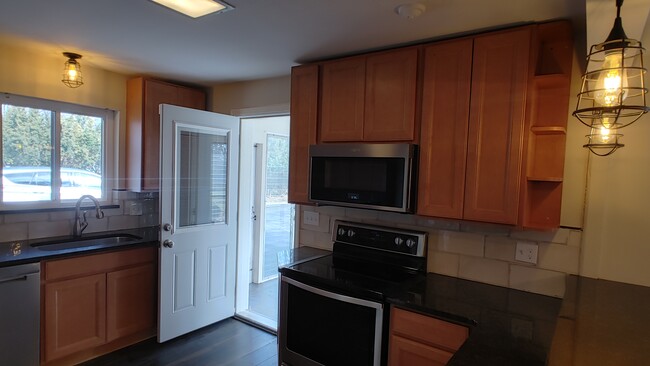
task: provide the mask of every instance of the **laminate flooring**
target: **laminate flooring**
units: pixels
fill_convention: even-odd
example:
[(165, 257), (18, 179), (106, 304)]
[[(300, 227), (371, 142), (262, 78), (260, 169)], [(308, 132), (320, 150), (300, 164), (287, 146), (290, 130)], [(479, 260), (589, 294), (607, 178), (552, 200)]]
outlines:
[(81, 365), (86, 366), (122, 366), (127, 365), (136, 366), (170, 366), (174, 365), (211, 366), (278, 366), (278, 361), (276, 336), (232, 318), (230, 318), (161, 344), (157, 343), (153, 338), (89, 361)]

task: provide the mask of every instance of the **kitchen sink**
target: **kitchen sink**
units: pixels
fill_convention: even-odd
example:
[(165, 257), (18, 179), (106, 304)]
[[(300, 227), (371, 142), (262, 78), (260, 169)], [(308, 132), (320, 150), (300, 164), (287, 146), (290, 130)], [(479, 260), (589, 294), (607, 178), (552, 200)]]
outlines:
[(111, 235), (88, 236), (76, 238), (69, 238), (53, 241), (40, 242), (31, 244), (31, 246), (43, 251), (56, 251), (70, 249), (78, 249), (83, 248), (87, 249), (121, 245), (142, 239), (141, 237), (129, 234), (109, 234)]

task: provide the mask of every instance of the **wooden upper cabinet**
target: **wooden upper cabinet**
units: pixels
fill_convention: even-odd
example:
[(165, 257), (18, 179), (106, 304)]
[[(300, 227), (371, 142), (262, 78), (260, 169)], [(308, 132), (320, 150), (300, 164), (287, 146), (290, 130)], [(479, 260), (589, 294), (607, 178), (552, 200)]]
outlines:
[(365, 117), (363, 129), (363, 141), (411, 141), (415, 139), (415, 118), (417, 87), (418, 48), (411, 47), (403, 49), (371, 55), (367, 57), (366, 70)]
[(414, 142), (416, 137), (415, 120), (417, 85), (418, 47), (408, 48), (326, 62), (323, 66), (321, 85), (321, 112), (319, 142), (375, 142), (398, 141)]
[(288, 201), (294, 203), (309, 203), (308, 196), (309, 168), (309, 145), (316, 143), (317, 136), (318, 106), (318, 87), (319, 69), (318, 65), (307, 65), (292, 68), (291, 83), (290, 128), (290, 148)]
[(343, 141), (362, 141), (363, 135), (365, 85), (365, 73), (366, 67), (365, 56), (328, 62), (323, 65), (321, 106), (320, 141), (326, 142)]
[(529, 77), (531, 26), (475, 37), (469, 126), (468, 149), (464, 209), (464, 219), (509, 224), (517, 224), (522, 166), (523, 133), (526, 123), (526, 97)]
[(140, 77), (129, 80), (127, 84), (127, 95), (126, 128), (127, 142), (126, 151), (127, 157), (126, 161), (127, 189), (134, 191), (155, 190), (159, 189), (160, 120), (159, 115), (159, 105), (163, 103), (204, 110), (206, 106), (206, 94), (201, 90), (176, 85), (156, 80)]
[(424, 63), (420, 144), (418, 199), (417, 211), (421, 215), (461, 219), (463, 214), (463, 201), (464, 193), (471, 77), (472, 67), (472, 38), (433, 44), (424, 48)]

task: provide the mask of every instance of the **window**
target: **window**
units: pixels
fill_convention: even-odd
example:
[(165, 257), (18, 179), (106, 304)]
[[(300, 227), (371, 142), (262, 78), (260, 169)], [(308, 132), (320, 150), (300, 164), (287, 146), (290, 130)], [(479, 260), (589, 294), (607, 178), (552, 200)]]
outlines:
[(6, 209), (63, 207), (73, 205), (80, 196), (89, 194), (104, 202), (109, 201), (108, 192), (112, 190), (113, 165), (113, 134), (115, 113), (109, 110), (82, 106), (66, 103), (12, 95), (5, 95), (1, 102), (0, 127), (0, 157), (2, 173), (2, 179), (0, 183), (0, 208)]

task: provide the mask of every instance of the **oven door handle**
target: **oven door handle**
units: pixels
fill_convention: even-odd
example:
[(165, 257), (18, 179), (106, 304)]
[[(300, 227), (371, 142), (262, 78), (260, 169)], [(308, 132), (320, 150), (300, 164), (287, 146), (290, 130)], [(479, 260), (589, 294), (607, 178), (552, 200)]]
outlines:
[(307, 291), (323, 296), (337, 300), (345, 302), (373, 308), (381, 310), (383, 308), (383, 304), (378, 302), (370, 301), (352, 297), (331, 292), (307, 285), (303, 283), (287, 277), (285, 276), (281, 276), (281, 281), (285, 282), (292, 285)]

